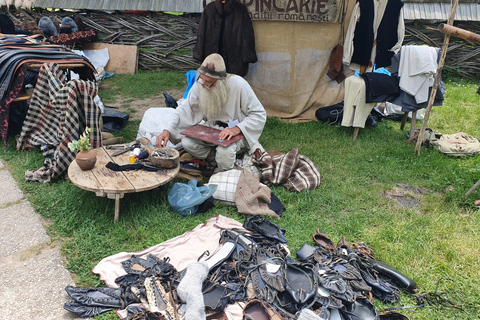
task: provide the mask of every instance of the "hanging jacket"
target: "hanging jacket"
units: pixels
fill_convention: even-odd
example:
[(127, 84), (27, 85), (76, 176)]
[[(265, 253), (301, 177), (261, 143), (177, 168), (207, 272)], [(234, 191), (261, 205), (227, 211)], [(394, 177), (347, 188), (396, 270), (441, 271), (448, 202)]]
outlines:
[(193, 58), (200, 62), (212, 53), (219, 53), (224, 59), (226, 65), (227, 73), (231, 73), (244, 76), (248, 73), (248, 63), (255, 63), (257, 59), (255, 48), (254, 32), (252, 23), (246, 7), (241, 3), (234, 0), (226, 0), (224, 5), (221, 1), (215, 1), (208, 4), (205, 8), (202, 14), (197, 32), (197, 39), (193, 54)]
[(381, 21), (377, 31), (377, 36), (375, 40), (374, 36), (374, 32), (373, 28), (375, 16), (373, 1), (379, 1), (377, 0), (358, 0), (360, 7), (361, 14), (356, 26), (353, 40), (354, 50), (351, 60), (352, 63), (357, 63), (364, 66), (369, 66), (372, 50), (372, 46), (376, 40), (376, 54), (374, 63), (377, 68), (391, 66), (391, 59), (394, 54), (390, 49), (397, 43), (398, 39), (397, 29), (399, 21), (400, 12), (404, 3), (400, 0), (379, 0), (381, 1), (388, 1)]

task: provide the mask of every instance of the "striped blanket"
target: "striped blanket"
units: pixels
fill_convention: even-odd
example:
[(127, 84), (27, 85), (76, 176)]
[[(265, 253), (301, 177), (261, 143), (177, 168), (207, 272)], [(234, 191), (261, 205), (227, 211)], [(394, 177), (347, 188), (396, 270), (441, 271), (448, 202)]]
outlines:
[(54, 161), (45, 161), (43, 168), (26, 172), (26, 177), (28, 181), (48, 182), (52, 179), (57, 179), (62, 177), (67, 173), (68, 167), (74, 159), (76, 154), (68, 149), (67, 144), (73, 140), (77, 140), (84, 131), (87, 126), (93, 129), (90, 135), (90, 142), (93, 148), (102, 146), (100, 125), (101, 109), (93, 102), (99, 88), (95, 82), (76, 79), (66, 82), (64, 73), (56, 63), (44, 63), (41, 68), (26, 118), (23, 124), (21, 133), (17, 143), (17, 149), (31, 149), (39, 146), (45, 158)]

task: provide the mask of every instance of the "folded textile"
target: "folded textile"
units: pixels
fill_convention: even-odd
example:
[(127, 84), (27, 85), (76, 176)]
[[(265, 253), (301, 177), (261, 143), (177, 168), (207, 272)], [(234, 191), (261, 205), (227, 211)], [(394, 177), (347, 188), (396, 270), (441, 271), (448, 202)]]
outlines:
[(270, 155), (271, 151), (262, 153), (259, 149), (256, 150), (253, 161), (255, 165), (261, 168), (263, 181), (277, 185), (281, 184), (289, 191), (299, 192), (305, 189), (314, 189), (320, 185), (321, 181), (321, 176), (318, 168), (314, 162), (304, 155), (299, 154), (299, 148), (297, 147), (286, 154), (278, 153), (272, 156)]
[(113, 162), (110, 162), (106, 164), (107, 168), (114, 171), (127, 171), (145, 169), (143, 170), (150, 171), (154, 172), (158, 170), (159, 170), (159, 168), (155, 168), (151, 166), (145, 166), (145, 164), (138, 162), (131, 164), (123, 165), (119, 165)]
[(428, 100), (428, 90), (433, 84), (433, 78), (437, 68), (437, 52), (436, 48), (425, 46), (402, 46), (401, 51), (401, 56), (398, 75), (400, 78), (399, 85), (402, 90), (414, 96), (417, 103), (422, 103)]
[(237, 186), (235, 196), (235, 202), (238, 212), (243, 214), (258, 215), (267, 215), (278, 219), (279, 217), (275, 212), (270, 209), (268, 205), (271, 203), (271, 190), (266, 186), (260, 185), (259, 179), (246, 169), (243, 169), (240, 175)]
[(400, 94), (400, 90), (398, 80), (398, 78), (396, 77), (381, 73), (364, 73), (359, 76), (364, 79), (366, 88), (366, 103), (377, 102), (391, 101)]

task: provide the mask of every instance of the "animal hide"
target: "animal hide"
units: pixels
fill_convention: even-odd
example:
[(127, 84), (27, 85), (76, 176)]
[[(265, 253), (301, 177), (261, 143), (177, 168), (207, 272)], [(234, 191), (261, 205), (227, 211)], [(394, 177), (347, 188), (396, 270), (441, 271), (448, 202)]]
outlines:
[(197, 32), (197, 38), (193, 56), (197, 60), (201, 62), (212, 53), (219, 53), (224, 58), (227, 70), (226, 72), (244, 76), (248, 73), (248, 63), (255, 63), (257, 59), (255, 48), (255, 42), (253, 26), (246, 7), (241, 3), (234, 0), (226, 0), (224, 4), (220, 1), (215, 1), (208, 4), (203, 11)]

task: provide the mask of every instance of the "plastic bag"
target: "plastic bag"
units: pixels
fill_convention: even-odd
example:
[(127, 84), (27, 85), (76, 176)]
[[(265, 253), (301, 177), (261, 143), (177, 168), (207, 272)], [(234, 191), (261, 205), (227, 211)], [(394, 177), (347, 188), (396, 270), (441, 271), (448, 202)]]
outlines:
[(187, 184), (178, 182), (174, 184), (172, 188), (168, 192), (168, 199), (170, 204), (174, 210), (178, 213), (183, 216), (189, 216), (196, 213), (198, 210), (199, 205), (203, 203), (207, 199), (216, 191), (217, 185), (211, 184), (207, 186), (203, 185), (201, 186), (197, 186), (198, 180), (190, 180)]

